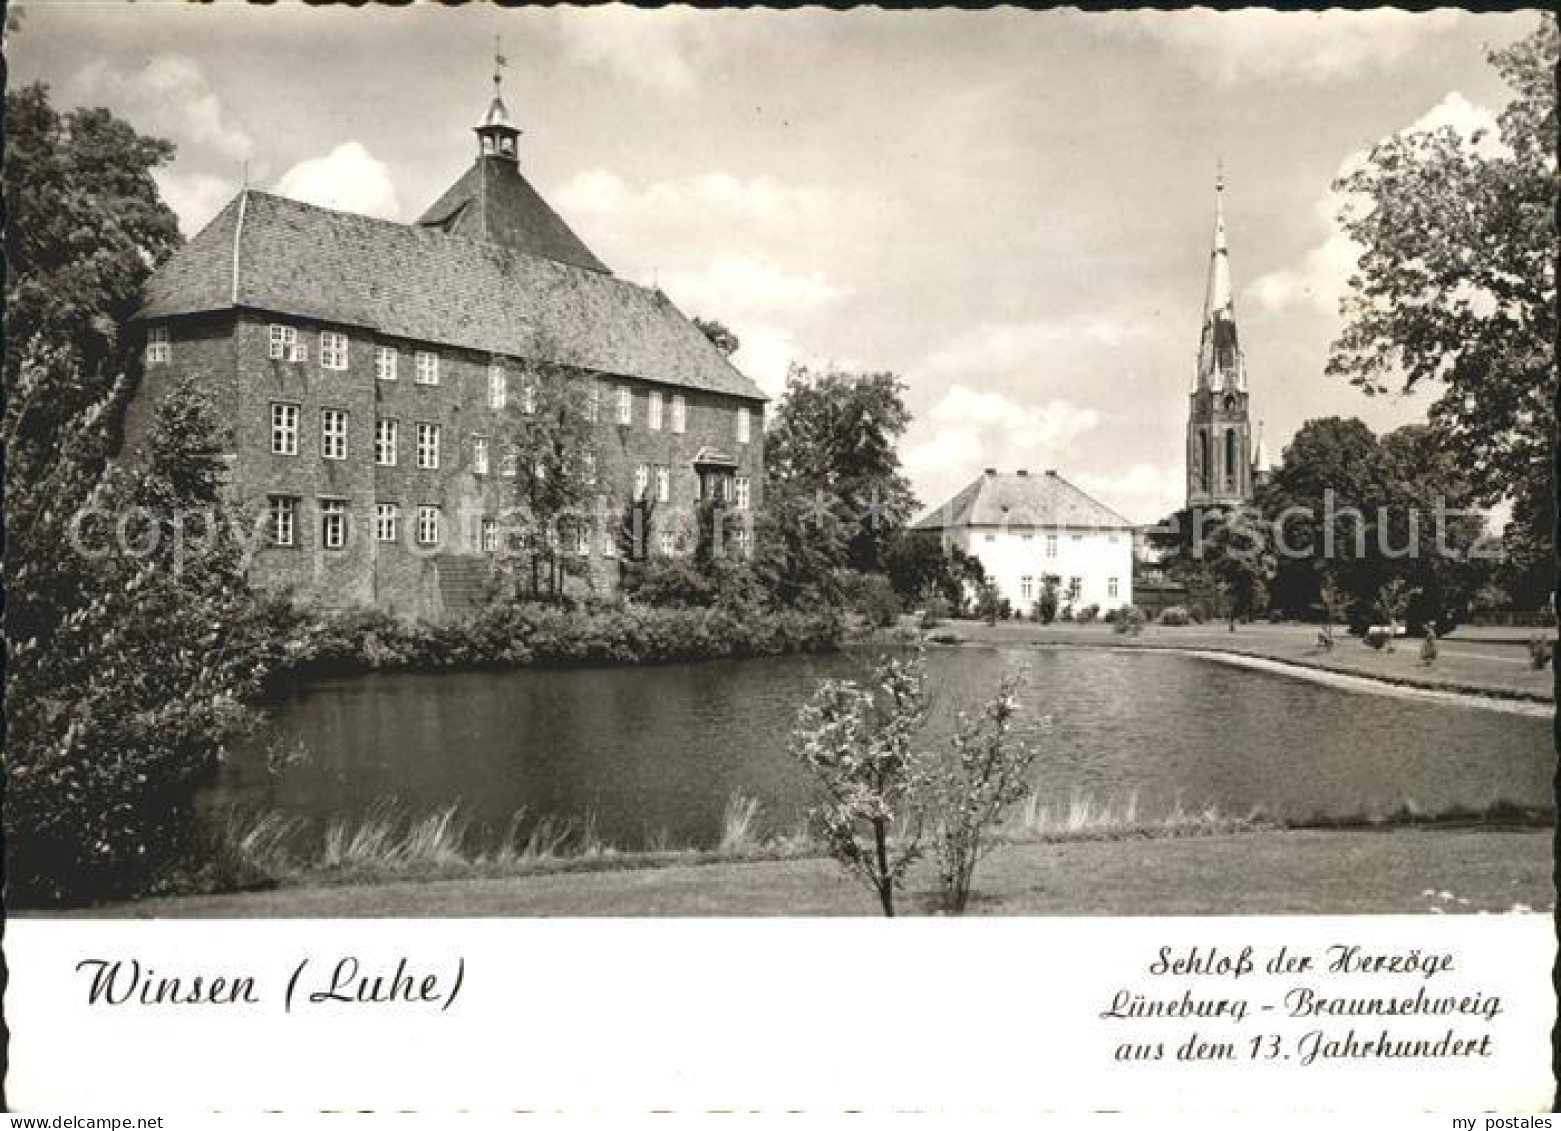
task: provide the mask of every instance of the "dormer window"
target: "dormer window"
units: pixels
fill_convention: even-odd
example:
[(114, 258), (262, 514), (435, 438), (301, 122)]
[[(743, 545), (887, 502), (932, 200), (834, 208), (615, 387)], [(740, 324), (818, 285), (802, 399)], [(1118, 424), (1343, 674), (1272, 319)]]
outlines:
[(153, 326), (148, 329), (146, 342), (145, 359), (148, 364), (168, 363), (171, 359), (171, 341), (168, 326)]
[(495, 139), (490, 135), (484, 135), (481, 140), (482, 151), (484, 155), (492, 155), (495, 151)]
[(513, 138), (507, 136), (501, 139), (500, 146), (502, 153), (509, 156), (513, 156), (515, 151), (514, 142)]

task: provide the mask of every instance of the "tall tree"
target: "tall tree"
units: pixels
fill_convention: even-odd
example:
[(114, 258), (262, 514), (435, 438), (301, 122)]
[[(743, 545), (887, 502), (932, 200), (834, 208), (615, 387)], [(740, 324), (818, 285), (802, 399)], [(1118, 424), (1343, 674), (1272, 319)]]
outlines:
[(493, 453), (504, 495), (504, 511), (500, 525), (508, 540), (503, 559), (512, 565), (515, 588), (525, 597), (557, 599), (564, 594), (567, 578), (584, 572), (586, 560), (575, 550), (577, 539), (598, 536), (605, 517), (594, 512), (595, 500), (609, 496), (604, 470), (599, 465), (591, 386), (586, 377), (548, 360), (532, 360), (525, 365), (517, 388), (509, 390)]
[(50, 105), (47, 87), (36, 83), (8, 95), (5, 108), (6, 154), (4, 169), (6, 279), (5, 432), (9, 476), (28, 476), (31, 457), (52, 451), (66, 422), (106, 397), (122, 367), (120, 327), (139, 305), (141, 286), (151, 271), (179, 245), (177, 218), (161, 199), (151, 173), (172, 159), (175, 147), (163, 140), (144, 137), (104, 109), (77, 109), (61, 115)]
[(1430, 410), (1430, 423), (1448, 447), (1461, 453), (1486, 505), (1504, 498), (1514, 501), (1514, 572), (1527, 600), (1536, 601), (1553, 578), (1552, 448), (1557, 321), (1555, 204), (1558, 190), (1555, 76), (1561, 40), (1555, 17), (1545, 16), (1532, 34), (1489, 58), (1515, 95), (1499, 115), (1498, 138), (1464, 137), (1450, 127), (1397, 135), (1378, 144), (1361, 167), (1335, 184), (1346, 200), (1339, 217), (1344, 231), (1364, 249), (1341, 308), (1346, 325), (1334, 347), (1327, 369), (1371, 395), (1435, 385), (1442, 392)]
[(794, 365), (766, 438), (767, 499), (772, 491), (788, 491), (835, 511), (847, 535), (841, 564), (860, 571), (882, 571), (888, 542), (913, 514), (918, 504), (901, 470), (896, 444), (912, 420), (903, 400), (904, 383), (890, 372), (855, 374), (833, 371), (818, 373)]

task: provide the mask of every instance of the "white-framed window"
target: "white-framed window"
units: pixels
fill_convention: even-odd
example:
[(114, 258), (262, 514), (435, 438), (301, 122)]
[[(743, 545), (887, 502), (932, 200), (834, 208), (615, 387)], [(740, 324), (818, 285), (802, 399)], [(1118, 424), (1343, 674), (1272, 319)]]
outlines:
[(345, 548), (347, 535), (346, 501), (337, 499), (320, 500), (321, 530), (321, 541), (324, 548), (330, 550), (339, 550)]
[(594, 424), (599, 423), (601, 416), (601, 385), (592, 380), (587, 391), (586, 412), (588, 422)]
[(399, 535), (399, 504), (379, 502), (375, 504), (374, 534), (376, 542), (391, 543), (397, 542)]
[(741, 510), (749, 510), (751, 503), (751, 481), (749, 476), (739, 475), (733, 478), (733, 487), (736, 509)]
[(515, 478), (518, 474), (518, 454), (512, 446), (506, 451), (501, 460), (500, 467), (500, 476), (508, 478)]
[(273, 402), (271, 406), (271, 450), (273, 454), (293, 456), (298, 455), (298, 437), (300, 408), (298, 404)]
[(496, 553), (499, 547), (498, 521), (490, 518), (483, 518), (481, 526), (481, 548), (484, 553)]
[(345, 410), (326, 408), (321, 411), (321, 458), (341, 461), (347, 458), (347, 442), (348, 414)]
[(437, 423), (420, 422), (416, 426), (416, 466), (420, 469), (435, 469), (439, 467), (440, 427)]
[(473, 436), (472, 440), (473, 464), (473, 471), (475, 475), (485, 476), (489, 474), (489, 441), (486, 437), (478, 436)]
[(1119, 596), (1119, 579), (1114, 576), (1108, 578), (1107, 591), (1108, 597), (1115, 598)]
[(1034, 536), (1032, 532), (1026, 532), (1021, 535), (1021, 541), (1028, 543), (1033, 541)]
[(320, 359), (321, 367), (328, 370), (342, 371), (348, 369), (348, 340), (345, 334), (332, 331), (320, 331)]
[(1081, 534), (1074, 533), (1071, 537), (1072, 542), (1076, 544), (1082, 543), (1083, 537)]
[(664, 465), (658, 465), (655, 470), (656, 480), (656, 501), (664, 503), (670, 501), (670, 468)]
[(167, 363), (171, 361), (171, 340), (169, 328), (165, 325), (148, 327), (145, 352), (145, 361), (149, 364)]
[(617, 424), (626, 426), (632, 424), (632, 390), (627, 385), (617, 387), (616, 397), (617, 401), (616, 406)]
[(634, 498), (643, 499), (647, 497), (649, 489), (651, 469), (649, 464), (641, 463), (636, 467), (634, 486)]
[(568, 545), (576, 555), (584, 557), (590, 555), (589, 530), (585, 522), (575, 522), (568, 529)]
[(439, 385), (439, 358), (436, 352), (418, 349), (415, 353), (415, 373), (414, 380), (416, 384), (425, 385)]
[(1030, 600), (1033, 596), (1033, 590), (1034, 580), (1032, 575), (1023, 575), (1020, 580), (1020, 595), (1022, 600)]
[(1077, 576), (1069, 578), (1068, 595), (1070, 599), (1077, 599), (1082, 591), (1082, 578)]
[(1046, 557), (1051, 558), (1057, 557), (1058, 551), (1058, 536), (1055, 534), (1046, 534), (1045, 553)]
[(674, 556), (677, 551), (677, 539), (674, 531), (664, 530), (658, 534), (658, 544), (659, 552), (664, 556)]
[(398, 464), (399, 421), (392, 418), (381, 418), (376, 420), (375, 435), (375, 461), (376, 465), (392, 467)]
[(739, 444), (748, 444), (751, 439), (751, 417), (749, 408), (745, 405), (738, 407), (737, 412), (736, 439)]
[(583, 482), (587, 485), (595, 486), (597, 480), (597, 460), (596, 453), (592, 451), (585, 451), (580, 453), (580, 472)]
[(508, 388), (507, 375), (502, 365), (496, 361), (489, 365), (488, 378), (488, 392), (489, 408), (497, 410), (502, 410), (507, 406), (507, 396)]
[(417, 512), (417, 542), (422, 545), (437, 545), (439, 541), (439, 507), (432, 505), (419, 505)]
[(674, 434), (683, 434), (686, 429), (686, 398), (681, 394), (673, 394), (671, 398), (671, 429)]
[(1118, 544), (1119, 536), (1115, 530), (1108, 533), (1108, 543), (1113, 545)]
[(740, 557), (748, 558), (751, 544), (751, 533), (747, 526), (739, 526), (733, 532), (735, 544)]
[(994, 543), (996, 539), (996, 535), (992, 533), (988, 533), (984, 535), (984, 541), (988, 543)]
[(608, 523), (601, 531), (601, 555), (606, 558), (615, 558), (617, 554), (617, 533), (612, 524)]
[(663, 420), (663, 399), (661, 391), (652, 389), (648, 391), (647, 418), (647, 428), (654, 431), (661, 431)]
[(384, 381), (397, 381), (398, 352), (394, 347), (380, 345), (375, 348), (375, 375), (377, 380)]
[(270, 324), (268, 328), (268, 340), (267, 355), (270, 360), (294, 361), (298, 343), (297, 329), (292, 326), (280, 324)]
[(297, 499), (289, 496), (271, 496), (268, 502), (269, 518), (269, 531), (272, 546), (290, 547), (295, 545)]
[(522, 411), (527, 415), (533, 415), (537, 412), (538, 396), (537, 387), (534, 380), (528, 378), (523, 385), (521, 392)]

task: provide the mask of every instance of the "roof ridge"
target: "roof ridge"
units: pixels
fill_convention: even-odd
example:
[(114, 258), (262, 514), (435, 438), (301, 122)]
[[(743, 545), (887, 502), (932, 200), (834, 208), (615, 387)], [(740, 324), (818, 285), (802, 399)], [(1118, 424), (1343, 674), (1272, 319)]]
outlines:
[(1110, 513), (1130, 527), (1133, 523), (1113, 507), (1103, 503), (1094, 496), (1057, 472), (1051, 471), (1050, 475), (1082, 496), (1091, 503)]

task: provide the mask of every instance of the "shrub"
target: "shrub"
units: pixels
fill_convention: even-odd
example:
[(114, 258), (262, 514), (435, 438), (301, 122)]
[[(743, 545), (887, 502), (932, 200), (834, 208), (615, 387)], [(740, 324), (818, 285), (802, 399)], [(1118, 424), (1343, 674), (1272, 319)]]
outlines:
[(355, 673), (378, 669), (426, 669), (537, 666), (594, 666), (662, 662), (828, 650), (838, 645), (842, 625), (832, 612), (811, 613), (728, 608), (570, 607), (553, 603), (495, 603), (460, 621), (436, 624), (399, 619), (377, 610), (293, 610), (290, 640), (275, 653), (271, 681)]
[(1087, 624), (1092, 623), (1098, 618), (1100, 610), (1098, 604), (1090, 604), (1078, 611), (1075, 615), (1075, 621), (1079, 624)]
[(1056, 618), (1058, 610), (1058, 594), (1059, 578), (1055, 575), (1043, 575), (1042, 592), (1036, 604), (1036, 617), (1044, 624), (1051, 624)]
[(1180, 606), (1170, 606), (1161, 611), (1157, 621), (1162, 625), (1177, 627), (1186, 626), (1190, 623), (1191, 617), (1187, 608)]
[(901, 602), (888, 577), (882, 574), (850, 572), (842, 575), (840, 587), (845, 607), (863, 617), (869, 624), (878, 627), (887, 627), (897, 623), (902, 610)]
[(1529, 640), (1527, 644), (1532, 668), (1536, 670), (1544, 670), (1552, 661), (1554, 650), (1554, 639), (1541, 635), (1536, 635)]
[(924, 629), (936, 628), (944, 622), (950, 614), (949, 603), (939, 594), (933, 593), (926, 599), (921, 616), (920, 626)]
[(1142, 633), (1147, 619), (1143, 610), (1135, 605), (1127, 605), (1118, 610), (1118, 614), (1113, 624), (1113, 628), (1116, 633), (1136, 636)]
[(1000, 599), (998, 590), (995, 584), (991, 582), (983, 582), (977, 590), (976, 603), (976, 615), (990, 625), (995, 624), (1000, 608)]
[(1393, 629), (1388, 626), (1369, 626), (1362, 636), (1363, 643), (1375, 650), (1381, 651), (1385, 649), (1392, 651)]
[(1202, 625), (1208, 621), (1209, 617), (1209, 612), (1206, 606), (1200, 603), (1195, 603), (1188, 607), (1188, 614), (1191, 621), (1195, 625)]
[(1011, 728), (1018, 704), (1015, 681), (1010, 677), (1004, 680), (995, 696), (973, 720), (962, 713), (947, 756), (932, 763), (926, 779), (928, 802), (937, 821), (934, 843), (944, 910), (958, 915), (966, 909), (976, 867), (995, 845), (986, 836), (988, 829), (999, 821), (1004, 811), (1029, 794), (1027, 778), (1037, 752), (1035, 748), (1011, 742)]

